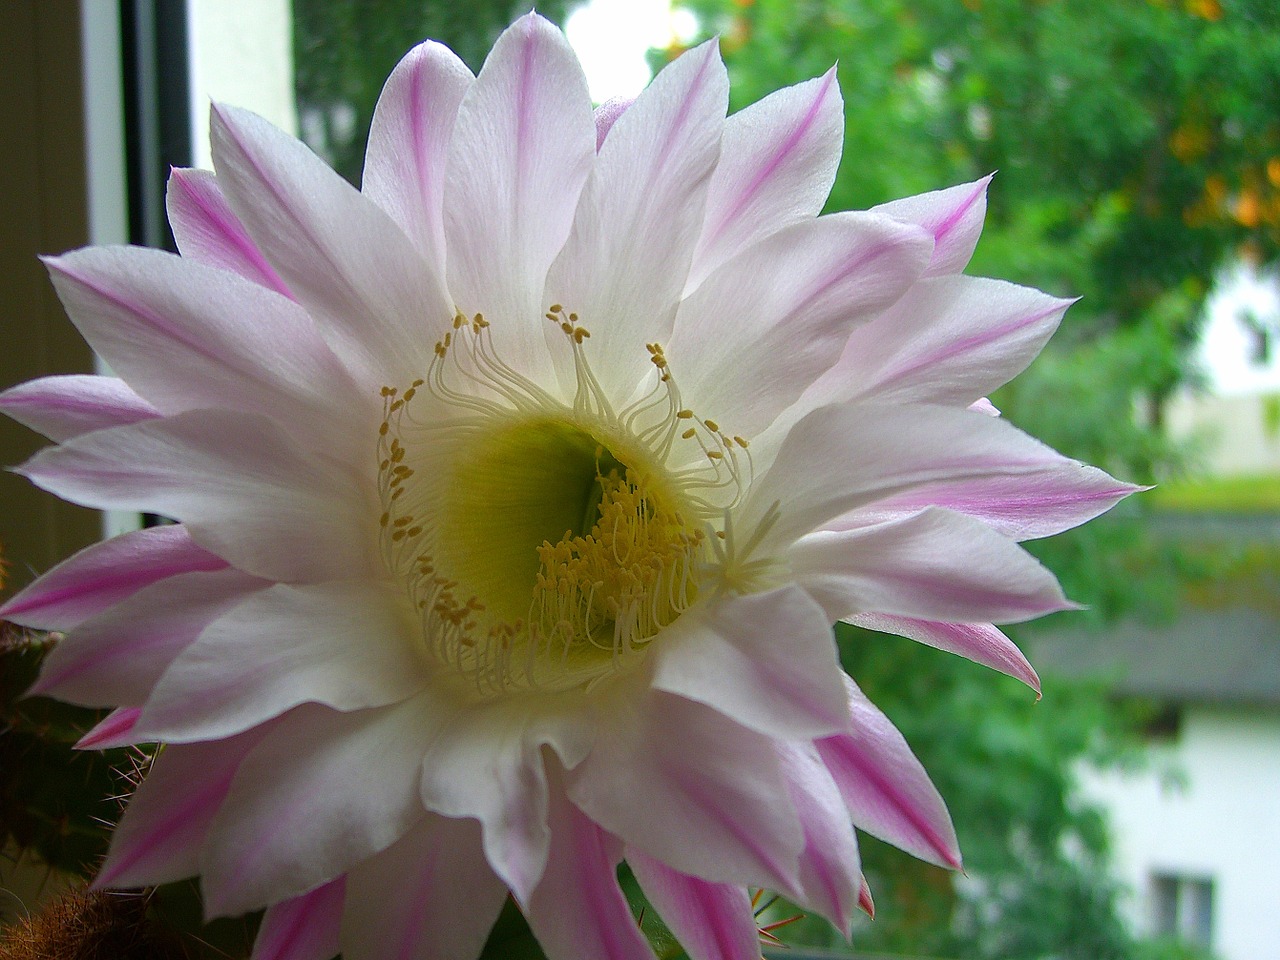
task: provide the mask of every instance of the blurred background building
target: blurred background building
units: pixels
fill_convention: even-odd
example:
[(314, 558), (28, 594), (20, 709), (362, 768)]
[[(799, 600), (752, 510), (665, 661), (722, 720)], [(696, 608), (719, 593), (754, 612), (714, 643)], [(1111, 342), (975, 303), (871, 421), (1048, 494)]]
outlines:
[(1111, 695), (1147, 705), (1143, 754), (1138, 765), (1083, 770), (1083, 792), (1106, 808), (1114, 840), (1113, 872), (1128, 888), (1122, 907), (1136, 930), (1212, 948), (1223, 960), (1268, 960), (1280, 941), (1280, 877), (1272, 867), (1280, 856), (1280, 577), (1274, 558), (1280, 550), (1280, 514), (1274, 497), (1280, 486), (1280, 305), (1274, 276), (1260, 276), (1246, 264), (1235, 264), (1224, 276), (1194, 350), (1200, 382), (1181, 390), (1169, 406), (1169, 431), (1197, 452), (1197, 474), (1156, 493), (1152, 529), (1171, 546), (1209, 563), (1186, 583), (1173, 612), (1161, 622), (1121, 621), (1099, 631), (1067, 630), (1041, 639), (1036, 648), (1040, 665), (1049, 672), (1106, 679)]

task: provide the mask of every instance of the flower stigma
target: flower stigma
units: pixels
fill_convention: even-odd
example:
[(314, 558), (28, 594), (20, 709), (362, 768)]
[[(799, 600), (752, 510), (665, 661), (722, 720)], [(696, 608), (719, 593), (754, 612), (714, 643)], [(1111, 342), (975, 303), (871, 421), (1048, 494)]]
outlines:
[(489, 320), (459, 312), (436, 346), (429, 371), (406, 388), (382, 387), (384, 414), (377, 439), (382, 553), (387, 568), (406, 588), (429, 652), (486, 691), (583, 688), (632, 664), (657, 635), (687, 611), (708, 588), (724, 589), (727, 571), (743, 568), (732, 547), (732, 513), (750, 486), (752, 471), (748, 440), (721, 432), (719, 424), (684, 407), (661, 344), (647, 344), (648, 372), (634, 400), (619, 409), (593, 372), (585, 349), (591, 335), (575, 315), (556, 303), (545, 313), (572, 354), (573, 399), (560, 399), (501, 360), (495, 347)]

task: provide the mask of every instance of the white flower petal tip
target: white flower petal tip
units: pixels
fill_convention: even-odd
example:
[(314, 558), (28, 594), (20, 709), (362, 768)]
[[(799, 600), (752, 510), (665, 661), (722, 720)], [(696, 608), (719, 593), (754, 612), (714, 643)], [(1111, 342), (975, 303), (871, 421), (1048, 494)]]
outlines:
[(130, 745), (137, 741), (131, 734), (142, 709), (135, 707), (123, 707), (114, 711), (95, 726), (73, 745), (74, 750), (102, 750), (114, 747)]
[(953, 623), (935, 622), (906, 617), (874, 613), (856, 615), (848, 618), (850, 623), (866, 629), (903, 636), (942, 650), (954, 653), (1020, 680), (1034, 691), (1038, 701), (1042, 694), (1040, 680), (1035, 670), (1014, 643), (994, 625), (987, 623)]
[(789, 553), (798, 580), (834, 619), (848, 619), (868, 611), (939, 621), (970, 622), (986, 619), (996, 622), (1016, 622), (1079, 607), (1064, 596), (1055, 577), (1018, 544), (971, 517), (936, 507), (929, 507), (916, 514), (864, 527), (812, 534), (795, 543)]
[(981, 229), (989, 178), (858, 212), (822, 216), (843, 147), (842, 100), (834, 68), (727, 117), (729, 77), (714, 39), (670, 62), (638, 97), (592, 108), (581, 64), (556, 26), (532, 13), (502, 32), (477, 76), (437, 42), (415, 46), (390, 76), (374, 112), (362, 190), (352, 188), (307, 147), (250, 112), (215, 104), (210, 123), (215, 172), (174, 170), (166, 199), (181, 256), (138, 248), (87, 248), (45, 261), (69, 316), (116, 375), (47, 377), (0, 392), (0, 409), (55, 441), (16, 471), (76, 504), (172, 516), (178, 524), (121, 535), (72, 556), (0, 606), (0, 618), (66, 635), (48, 654), (33, 692), (112, 711), (79, 741), (80, 750), (164, 742), (122, 818), (95, 886), (142, 886), (198, 875), (210, 917), (266, 908), (254, 960), (475, 960), (509, 893), (555, 960), (654, 960), (616, 879), (623, 858), (694, 960), (757, 960), (760, 950), (747, 889), (773, 889), (848, 932), (858, 909), (873, 913), (852, 823), (932, 863), (961, 867), (954, 829), (942, 799), (900, 734), (841, 671), (830, 624), (841, 617), (965, 656), (1040, 688), (1034, 669), (995, 624), (1072, 608), (1054, 578), (1017, 545), (1082, 523), (1139, 489), (1062, 456), (1015, 429), (985, 399), (1035, 357), (1070, 304), (1022, 286), (962, 276)]
[(864, 877), (861, 879), (858, 894), (858, 906), (866, 915), (871, 920), (875, 920), (875, 906), (870, 888)]
[(602, 146), (606, 137), (616, 121), (636, 100), (632, 97), (614, 97), (599, 105), (593, 113), (597, 131), (597, 153)]
[(205, 262), (239, 274), (247, 279), (292, 299), (288, 286), (265, 258), (227, 203), (215, 176), (208, 171), (174, 168), (171, 173), (166, 192), (167, 211), (178, 247), (184, 257)]
[(161, 416), (158, 410), (131, 390), (124, 382), (115, 378), (85, 375), (63, 375), (43, 378), (14, 386), (0, 393), (0, 411), (51, 439), (59, 442), (94, 430), (139, 422)]
[(340, 878), (298, 897), (273, 904), (264, 914), (250, 960), (331, 960), (339, 949), (339, 935), (345, 892), (345, 878)]
[(923, 860), (956, 870), (964, 869), (952, 822), (942, 799), (923, 768), (892, 723), (864, 696), (851, 679), (845, 679), (855, 733), (817, 740), (817, 749), (842, 796), (855, 825)]
[(873, 210), (922, 226), (935, 238), (934, 255), (927, 271), (928, 275), (957, 274), (965, 268), (977, 243), (985, 216), (987, 190), (994, 173), (977, 181), (894, 201), (877, 206)]
[(682, 874), (638, 850), (628, 847), (625, 852), (626, 860), (647, 898), (690, 956), (702, 960), (757, 960), (760, 954), (757, 930), (750, 900), (745, 887), (712, 883)]
[(445, 166), (459, 106), (475, 79), (467, 66), (444, 45), (427, 40), (409, 52), (391, 74), (378, 101), (371, 124), (361, 190), (397, 222), (439, 276), (444, 276), (446, 245), (443, 216)]
[(40, 629), (65, 631), (73, 629), (86, 619), (120, 603), (151, 584), (186, 573), (219, 571), (227, 567), (227, 562), (195, 544), (183, 526), (172, 524), (126, 533), (83, 550), (56, 566), (0, 606), (0, 618)]

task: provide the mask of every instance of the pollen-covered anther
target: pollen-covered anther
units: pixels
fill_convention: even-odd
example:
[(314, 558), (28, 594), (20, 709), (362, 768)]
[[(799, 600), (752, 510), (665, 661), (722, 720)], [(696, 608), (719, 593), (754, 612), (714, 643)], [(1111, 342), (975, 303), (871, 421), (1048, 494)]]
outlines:
[[(576, 314), (555, 303), (543, 315), (560, 330), (571, 352), (577, 384), (571, 403), (549, 394), (500, 359), (489, 320), (457, 309), (438, 342), (426, 376), (404, 389), (382, 388), (384, 415), (377, 437), (381, 541), (386, 567), (406, 585), (427, 648), (482, 689), (557, 687), (587, 683), (615, 668), (683, 614), (695, 600), (716, 555), (732, 556), (734, 543), (717, 529), (751, 483), (751, 466), (744, 439), (721, 432), (719, 423), (685, 407), (662, 344), (645, 343), (646, 355), (658, 372), (642, 395), (621, 408), (593, 373), (586, 343), (591, 334)], [(470, 565), (473, 547), (459, 548), (469, 535), (432, 491), (445, 489), (437, 476), (417, 477), (419, 447), (454, 446), (468, 480), (451, 479), (462, 494), (453, 508), (469, 511), (530, 494), (519, 483), (545, 484), (546, 471), (527, 458), (540, 456), (541, 443), (529, 437), (544, 437), (549, 458), (582, 457), (582, 442), (593, 441), (595, 474), (582, 523), (552, 538), (528, 543), (537, 566), (524, 599), (502, 578)], [(550, 509), (562, 509), (563, 485), (544, 486)], [(500, 539), (505, 530), (477, 514), (474, 522)], [(500, 546), (473, 548), (507, 563)], [(678, 445), (696, 443), (701, 465)], [(521, 563), (517, 552), (510, 555), (515, 583)], [(424, 405), (419, 396), (424, 389), (434, 400)], [(507, 455), (524, 459), (503, 467)]]
[(559, 326), (562, 332), (576, 345), (581, 345), (585, 339), (590, 338), (590, 332), (578, 323), (578, 315), (572, 312), (566, 313), (561, 305), (554, 303), (545, 315), (547, 319)]
[(568, 655), (574, 644), (587, 643), (618, 657), (642, 645), (686, 610), (696, 596), (698, 563), (705, 534), (649, 494), (644, 477), (614, 472), (596, 478), (602, 490), (597, 521), (589, 532), (575, 537), (569, 530), (558, 543), (544, 542), (538, 550), (540, 564), (530, 618), (534, 637), (552, 654)]

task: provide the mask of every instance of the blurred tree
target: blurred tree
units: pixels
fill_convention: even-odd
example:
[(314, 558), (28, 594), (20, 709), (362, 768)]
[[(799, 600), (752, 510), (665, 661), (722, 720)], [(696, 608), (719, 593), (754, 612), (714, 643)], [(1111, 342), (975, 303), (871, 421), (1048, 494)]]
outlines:
[[(1009, 418), (1061, 450), (1132, 480), (1149, 480), (1179, 472), (1185, 456), (1162, 434), (1164, 402), (1177, 386), (1195, 380), (1188, 356), (1217, 270), (1236, 256), (1269, 263), (1280, 253), (1280, 9), (1270, 0), (963, 0), (687, 0), (708, 33), (720, 33), (736, 110), (778, 88), (819, 74), (838, 60), (847, 121), (843, 163), (828, 209), (858, 208), (995, 172), (986, 230), (969, 272), (1013, 279), (1063, 296), (1082, 295), (1043, 357), (993, 399)], [(1115, 728), (1089, 692), (1050, 686), (1047, 706), (1030, 709), (1023, 691), (904, 641), (849, 631), (843, 645), (850, 671), (902, 729), (949, 799), (961, 836), (970, 878), (956, 883), (873, 842), (867, 845), (868, 870), (883, 910), (854, 940), (859, 947), (984, 958), (1131, 956), (1136, 949), (1115, 919), (1115, 891), (1105, 877), (1106, 837), (1097, 816), (1072, 804), (1072, 763), (1100, 748), (1090, 730)], [(1177, 593), (1179, 559), (1142, 534), (1140, 501), (1078, 531), (1032, 546), (1097, 622), (1128, 613), (1167, 614)]]
[[(359, 184), (368, 132), (378, 94), (395, 64), (413, 46), (428, 37), (446, 44), (476, 72), (502, 29), (531, 8), (529, 3), (516, 0), (465, 0), (461, 2), (430, 2), (426, 0), (293, 0), (296, 87), (303, 138), (352, 183)], [(537, 5), (539, 13), (560, 24), (574, 0), (548, 0)]]

